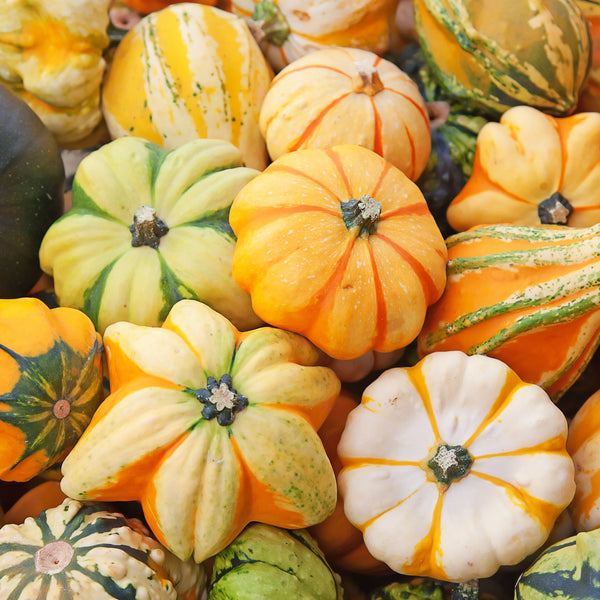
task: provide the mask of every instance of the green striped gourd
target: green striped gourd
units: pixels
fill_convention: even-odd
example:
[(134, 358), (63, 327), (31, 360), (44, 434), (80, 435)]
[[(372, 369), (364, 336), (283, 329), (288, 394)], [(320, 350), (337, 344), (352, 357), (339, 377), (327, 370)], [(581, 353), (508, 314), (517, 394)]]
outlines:
[(215, 556), (208, 596), (209, 600), (239, 600), (255, 598), (266, 600), (275, 600), (296, 598), (304, 600), (341, 600), (343, 594), (338, 577), (332, 570), (315, 541), (305, 529), (290, 530), (260, 523), (251, 523), (230, 544)]
[(105, 504), (82, 503), (66, 498), (62, 504), (41, 512), (37, 517), (29, 517), (21, 524), (5, 524), (0, 530), (0, 597), (7, 600), (196, 600), (205, 587), (206, 574), (203, 566), (190, 561), (184, 562), (174, 556), (152, 537), (138, 519), (126, 517)]
[(418, 349), (421, 356), (435, 351), (460, 350), (468, 354), (486, 354), (501, 360), (517, 372), (524, 381), (541, 385), (556, 402), (563, 395), (582, 373), (598, 345), (600, 333), (600, 224), (585, 228), (576, 228), (546, 225), (533, 226), (497, 225), (478, 227), (448, 237), (447, 285), (441, 299), (428, 310), (423, 328), (418, 337)]
[(223, 314), (241, 329), (253, 328), (261, 323), (252, 310), (249, 295), (235, 284), (232, 275), (232, 258), (236, 239), (228, 223), (230, 205), (238, 191), (259, 172), (243, 165), (241, 153), (232, 143), (217, 139), (197, 139), (186, 143), (171, 151), (142, 138), (123, 137), (103, 145), (85, 157), (78, 166), (73, 182), (72, 209), (51, 225), (42, 241), (39, 257), (42, 269), (54, 278), (54, 287), (59, 304), (80, 309), (90, 317), (101, 335), (109, 324), (121, 320), (149, 326), (159, 326), (173, 305), (183, 297), (201, 300)]
[(564, 116), (575, 109), (589, 69), (591, 53), (591, 42), (586, 20), (577, 4), (572, 0), (548, 0), (544, 2), (532, 2), (528, 0), (514, 0), (510, 2), (453, 0), (415, 0), (415, 24), (418, 37), (429, 64), (440, 83), (453, 95), (472, 102), (497, 116), (512, 106), (526, 104), (557, 116)]
[(546, 600), (550, 598), (559, 598), (563, 600), (576, 600), (591, 599), (600, 597), (600, 578), (598, 574), (600, 567), (600, 530), (596, 529), (589, 532), (582, 532), (551, 545), (534, 561), (532, 565), (521, 574), (516, 584), (514, 600)]
[(109, 70), (102, 87), (102, 109), (105, 121), (112, 138), (130, 135), (141, 137), (167, 148), (174, 148), (195, 138), (217, 138), (229, 141), (241, 149), (245, 165), (263, 170), (268, 160), (265, 144), (258, 127), (260, 106), (273, 76), (272, 70), (242, 17), (214, 7), (186, 2), (173, 4), (143, 17), (123, 38), (116, 49)]

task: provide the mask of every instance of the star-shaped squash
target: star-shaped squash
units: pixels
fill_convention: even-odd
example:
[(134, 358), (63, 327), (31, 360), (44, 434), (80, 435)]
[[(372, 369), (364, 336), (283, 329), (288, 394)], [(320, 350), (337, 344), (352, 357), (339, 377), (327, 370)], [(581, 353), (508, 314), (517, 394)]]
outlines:
[(175, 304), (161, 327), (141, 326), (121, 321), (108, 327), (104, 336), (111, 392), (63, 464), (62, 490), (72, 498), (83, 500), (140, 501), (149, 525), (159, 540), (181, 559), (193, 556), (198, 563), (222, 550), (251, 520), (286, 528), (302, 528), (321, 521), (334, 511), (337, 491), (334, 472), (316, 432), (328, 414), (340, 390), (340, 381), (331, 369), (317, 365), (319, 351), (304, 337), (278, 328), (264, 327), (240, 333), (226, 318), (199, 301), (184, 299)]

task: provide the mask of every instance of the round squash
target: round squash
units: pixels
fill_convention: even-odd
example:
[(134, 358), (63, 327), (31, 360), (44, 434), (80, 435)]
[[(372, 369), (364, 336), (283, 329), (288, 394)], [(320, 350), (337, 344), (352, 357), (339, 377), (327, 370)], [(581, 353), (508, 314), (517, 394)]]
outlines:
[(333, 46), (359, 48), (380, 54), (389, 48), (393, 34), (393, 20), (396, 0), (321, 0), (317, 2), (307, 2), (303, 0), (225, 0), (225, 8), (245, 19), (273, 69), (277, 72), (289, 64), (311, 52)]
[(328, 414), (340, 390), (340, 382), (329, 368), (317, 366), (318, 352), (303, 336), (266, 326), (242, 334), (220, 314), (198, 301), (185, 299), (175, 304), (161, 328), (144, 327), (121, 321), (108, 327), (104, 335), (111, 391), (75, 447), (63, 462), (61, 487), (68, 496), (81, 500), (140, 501), (152, 532), (178, 557), (202, 562), (228, 545), (251, 520), (286, 528), (304, 528), (323, 520), (334, 510), (336, 499), (335, 475), (316, 431)]
[(259, 172), (242, 165), (241, 153), (232, 143), (221, 140), (195, 139), (173, 150), (168, 150), (141, 138), (123, 137), (103, 145), (89, 154), (80, 162), (73, 181), (72, 208), (47, 231), (39, 250), (40, 262), (44, 272), (53, 277), (55, 293), (61, 306), (70, 306), (84, 311), (92, 320), (101, 334), (109, 324), (122, 320), (150, 326), (160, 325), (175, 302), (182, 298), (195, 298), (207, 303), (245, 329), (262, 323), (252, 311), (249, 295), (233, 282), (231, 267), (235, 239), (228, 222), (229, 208), (237, 192)]
[(306, 149), (284, 154), (244, 187), (236, 197), (230, 212), (230, 223), (237, 237), (232, 266), (234, 280), (250, 293), (255, 313), (269, 324), (303, 334), (330, 357), (344, 360), (358, 358), (369, 351), (390, 352), (407, 345), (416, 337), (423, 323), (427, 306), (438, 299), (444, 289), (446, 252), (443, 238), (418, 187), (396, 167), (371, 150), (355, 145), (342, 145), (324, 149)]
[(287, 152), (308, 148), (322, 148), (342, 144), (356, 144), (370, 149), (382, 156), (402, 171), (412, 180), (416, 180), (422, 172), (428, 160), (431, 147), (431, 133), (426, 105), (414, 81), (395, 65), (372, 52), (350, 48), (330, 48), (313, 52), (296, 60), (279, 72), (272, 82), (261, 106), (259, 124), (270, 158), (274, 160)]
[(254, 599), (275, 600), (295, 598), (305, 600), (341, 600), (344, 595), (338, 577), (333, 571), (312, 536), (304, 529), (288, 530), (260, 523), (251, 523), (225, 548), (214, 557), (213, 569), (208, 591), (208, 600), (250, 600)]
[(0, 427), (2, 442), (0, 446), (0, 479), (10, 481), (27, 481), (62, 459), (78, 440), (104, 396), (102, 380), (102, 341), (89, 318), (83, 312), (70, 308), (49, 308), (39, 299), (32, 297), (15, 299), (0, 299)]
[(369, 552), (399, 573), (458, 582), (489, 577), (502, 565), (516, 564), (544, 544), (557, 518), (572, 500), (575, 489), (573, 463), (566, 449), (567, 419), (540, 386), (526, 383), (502, 362), (487, 356), (470, 356), (458, 351), (431, 353), (412, 367), (388, 369), (364, 390), (360, 405), (349, 413), (337, 450), (343, 467), (337, 478), (347, 518), (362, 531)]
[(563, 116), (575, 110), (588, 73), (591, 53), (591, 41), (586, 20), (574, 0), (548, 0), (544, 2), (531, 2), (527, 0), (513, 0), (509, 3), (492, 0), (414, 0), (415, 24), (419, 40), (431, 69), (440, 83), (452, 95), (480, 107), (493, 116), (498, 116), (514, 105), (528, 105), (557, 116)]
[(600, 527), (600, 464), (598, 447), (600, 443), (600, 389), (591, 395), (581, 406), (570, 422), (567, 448), (572, 457), (576, 467), (575, 481), (576, 485), (576, 492), (573, 501), (569, 507), (569, 511), (577, 531), (589, 531)]
[(76, 0), (3, 0), (0, 4), (0, 82), (10, 88), (32, 108), (61, 145), (73, 144), (87, 137), (101, 121), (100, 100), (100, 88), (106, 65), (103, 54), (109, 43), (107, 32), (109, 23), (108, 10), (112, 0), (95, 0), (91, 2)]
[(507, 110), (502, 116), (499, 123), (489, 122), (480, 131), (477, 137), (476, 149), (472, 174), (466, 184), (451, 202), (447, 210), (448, 223), (458, 232), (475, 226), (498, 223), (509, 223), (520, 225), (556, 224), (585, 228), (600, 222), (600, 203), (597, 192), (600, 187), (600, 112), (579, 113), (563, 118), (555, 118), (530, 106), (519, 106)]
[(520, 576), (516, 583), (514, 596), (514, 600), (546, 600), (551, 597), (560, 598), (564, 600), (580, 600), (584, 598), (597, 598), (600, 592), (597, 573), (600, 569), (600, 529), (587, 532), (582, 532), (557, 542), (545, 550)]
[(585, 369), (600, 341), (600, 316), (598, 264), (600, 260), (600, 224), (586, 228), (540, 225), (536, 226), (496, 225), (477, 227), (451, 236), (445, 241), (448, 247), (447, 282), (441, 299), (428, 310), (424, 324), (417, 341), (420, 356), (437, 351), (459, 350), (469, 354), (485, 354), (502, 360), (527, 381), (542, 386), (557, 402), (574, 383)]
[(240, 149), (244, 163), (250, 167), (262, 170), (268, 162), (266, 147), (258, 126), (260, 107), (273, 76), (272, 71), (242, 18), (215, 7), (186, 2), (174, 4), (145, 16), (126, 33), (116, 49), (102, 88), (102, 110), (111, 137), (134, 136), (143, 138), (168, 149), (172, 149), (197, 138), (227, 140)]
[(63, 212), (63, 189), (65, 178), (64, 168), (59, 148), (53, 136), (33, 110), (5, 86), (0, 84), (0, 136), (3, 141), (0, 145), (0, 221), (1, 225), (0, 246), (0, 298), (14, 298), (25, 295), (31, 290), (42, 275), (38, 254), (40, 243), (48, 228)]
[(66, 498), (60, 505), (46, 510), (36, 517), (29, 517), (21, 524), (7, 524), (0, 528), (0, 597), (15, 600), (69, 600), (75, 598), (98, 600), (133, 598), (152, 600), (195, 600), (206, 587), (206, 574), (203, 566), (189, 561), (184, 563), (170, 553), (154, 539), (139, 520), (127, 517), (105, 504), (82, 503)]

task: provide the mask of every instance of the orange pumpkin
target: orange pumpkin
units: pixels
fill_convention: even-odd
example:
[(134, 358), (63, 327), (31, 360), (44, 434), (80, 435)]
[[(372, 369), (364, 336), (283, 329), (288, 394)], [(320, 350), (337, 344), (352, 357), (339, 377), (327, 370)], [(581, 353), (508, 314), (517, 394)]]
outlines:
[(305, 149), (283, 155), (247, 184), (237, 195), (230, 210), (230, 223), (237, 239), (232, 268), (234, 280), (250, 293), (253, 309), (260, 318), (272, 325), (303, 334), (329, 356), (342, 360), (356, 358), (370, 351), (389, 352), (406, 346), (416, 337), (422, 326), (426, 308), (440, 297), (445, 285), (446, 249), (443, 238), (418, 187), (396, 167), (371, 150), (355, 145), (342, 145), (324, 149)]

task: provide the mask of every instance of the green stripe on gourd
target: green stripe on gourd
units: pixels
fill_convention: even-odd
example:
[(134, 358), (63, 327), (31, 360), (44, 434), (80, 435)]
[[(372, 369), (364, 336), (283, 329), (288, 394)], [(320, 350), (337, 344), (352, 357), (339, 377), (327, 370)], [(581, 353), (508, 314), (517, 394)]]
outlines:
[[(579, 8), (570, 0), (552, 0), (541, 7), (531, 7), (531, 3), (520, 0), (510, 3), (468, 2), (464, 0), (450, 3), (444, 0), (420, 0), (416, 2), (415, 19), (416, 30), (428, 64), (442, 86), (452, 95), (469, 101), (480, 106), (494, 115), (499, 115), (513, 105), (527, 104), (558, 116), (564, 116), (574, 109), (589, 69), (591, 56), (591, 40), (585, 19)], [(423, 27), (424, 14), (426, 10), (446, 37), (437, 49), (431, 41), (431, 31)], [(455, 55), (462, 52), (469, 57), (468, 61), (459, 59), (454, 72), (443, 63), (441, 54)]]
[(104, 145), (84, 158), (75, 174), (72, 196), (73, 208), (53, 224), (43, 240), (40, 250), (40, 262), (44, 271), (54, 278), (56, 295), (60, 305), (77, 308), (89, 315), (100, 334), (110, 323), (125, 320), (142, 325), (159, 326), (175, 302), (183, 298), (200, 300), (220, 312), (241, 329), (249, 329), (262, 324), (252, 310), (249, 295), (232, 280), (231, 265), (236, 240), (229, 223), (230, 206), (240, 189), (257, 175), (259, 171), (243, 166), (240, 150), (224, 140), (198, 139), (169, 151), (141, 138), (123, 137)]
[(164, 600), (177, 597), (176, 584), (172, 579), (185, 577), (203, 584), (204, 573), (201, 566), (192, 567), (197, 572), (191, 575), (156, 541), (132, 526), (132, 522), (105, 503), (84, 504), (67, 498), (61, 505), (41, 512), (39, 516), (29, 519), (22, 525), (5, 525), (0, 530), (0, 595), (7, 600), (41, 600), (51, 597), (57, 600), (70, 600), (74, 598), (132, 600), (143, 597)]
[[(599, 342), (598, 329), (600, 322), (600, 224), (586, 228), (500, 225), (475, 228), (449, 236), (445, 241), (449, 251), (446, 290), (420, 334), (418, 342), (420, 354), (445, 349), (459, 349), (468, 354), (487, 354), (499, 357), (511, 347), (517, 349), (519, 341), (530, 334), (555, 331), (557, 327), (586, 319), (584, 327), (573, 347), (556, 347), (556, 352), (564, 355), (560, 363), (547, 368), (543, 374), (543, 381), (532, 381), (549, 390), (556, 400), (572, 385), (583, 371)], [(469, 293), (475, 282), (489, 289), (484, 300), (469, 299), (462, 302), (457, 297)], [(498, 251), (499, 243), (488, 246), (493, 241), (507, 242), (506, 250)], [(487, 323), (489, 327), (471, 332), (472, 328)], [(527, 282), (528, 275), (515, 275), (526, 270), (533, 277)], [(447, 301), (452, 308), (447, 313), (443, 305)], [(479, 243), (480, 252), (469, 249)], [(552, 269), (549, 275), (544, 269)], [(457, 307), (464, 304), (463, 311)], [(508, 365), (517, 370), (517, 365)], [(456, 248), (459, 254), (451, 252)]]
[(48, 466), (67, 449), (73, 447), (87, 426), (92, 415), (103, 399), (103, 391), (97, 363), (97, 356), (101, 351), (97, 341), (92, 345), (88, 354), (84, 355), (75, 352), (69, 344), (60, 339), (45, 352), (35, 356), (22, 356), (0, 343), (0, 350), (15, 359), (21, 373), (13, 389), (0, 395), (0, 405), (10, 406), (10, 410), (0, 411), (0, 421), (16, 428), (25, 434), (25, 450), (18, 460), (22, 461), (38, 452), (43, 452), (48, 458)]
[(257, 597), (267, 600), (285, 598), (302, 598), (306, 600), (342, 600), (342, 591), (337, 578), (313, 538), (304, 529), (288, 530), (260, 523), (252, 523), (229, 545), (215, 556), (212, 577), (209, 587), (208, 600), (235, 600), (244, 596), (243, 592), (249, 590)]
[(518, 579), (515, 589), (514, 600), (546, 600), (550, 598), (559, 598), (563, 600), (579, 600), (585, 598), (600, 598), (600, 530), (594, 530), (589, 532), (582, 532), (554, 544), (546, 549)]

